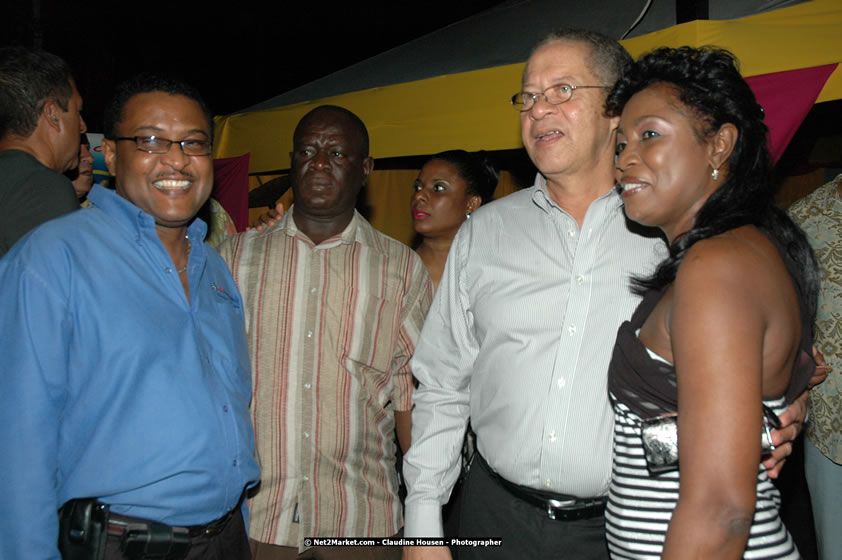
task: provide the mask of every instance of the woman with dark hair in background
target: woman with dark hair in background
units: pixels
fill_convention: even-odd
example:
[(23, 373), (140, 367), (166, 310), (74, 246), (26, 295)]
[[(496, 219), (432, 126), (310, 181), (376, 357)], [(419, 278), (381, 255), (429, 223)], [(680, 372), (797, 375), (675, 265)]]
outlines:
[[(411, 213), (414, 229), (417, 235), (416, 251), (429, 272), (435, 291), (442, 276), (451, 244), (462, 223), (481, 205), (491, 200), (498, 183), (498, 172), (484, 151), (471, 153), (463, 150), (449, 150), (434, 155), (422, 166), (414, 186), (415, 190), (410, 202)], [(461, 481), (470, 465), (475, 449), (475, 436), (468, 425), (462, 451), (462, 472), (450, 500), (443, 510), (445, 536), (458, 537), (458, 524), (461, 499)]]
[(762, 110), (729, 52), (712, 48), (658, 49), (632, 64), (606, 100), (609, 114), (619, 115), (617, 175), (628, 218), (661, 229), (669, 241), (669, 256), (649, 278), (635, 279), (636, 290), (646, 295), (631, 320), (620, 327), (607, 381), (616, 415), (614, 465), (606, 517), (609, 548), (615, 558), (798, 558), (798, 552), (778, 515), (779, 495), (760, 463), (764, 451), (761, 434), (774, 426), (775, 415), (805, 389), (814, 369), (811, 333), (818, 287), (815, 260), (803, 234), (773, 202), (773, 184)]
[(411, 213), (415, 231), (421, 241), (415, 248), (427, 268), (433, 282), (434, 290), (438, 286), (452, 241), (462, 223), (481, 205), (491, 200), (498, 181), (498, 173), (484, 152), (470, 153), (463, 150), (452, 150), (435, 154), (424, 164), (415, 182), (415, 193), (411, 199)]

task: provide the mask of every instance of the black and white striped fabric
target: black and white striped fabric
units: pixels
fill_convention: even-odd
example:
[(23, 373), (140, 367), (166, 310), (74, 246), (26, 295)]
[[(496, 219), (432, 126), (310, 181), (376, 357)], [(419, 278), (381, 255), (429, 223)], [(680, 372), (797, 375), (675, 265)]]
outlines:
[[(675, 470), (655, 476), (650, 475), (647, 469), (641, 437), (640, 418), (612, 396), (615, 413), (613, 473), (606, 513), (606, 533), (610, 553), (613, 559), (659, 559), (661, 555), (668, 525), (677, 502), (679, 489), (679, 471)], [(757, 479), (757, 497), (755, 513), (746, 550), (743, 559), (796, 559), (801, 558), (778, 513), (780, 495), (769, 479), (764, 467), (760, 464)], [(772, 401), (765, 401), (766, 405), (779, 413), (785, 408), (785, 397)]]
[[(613, 559), (656, 559), (661, 557), (667, 529), (678, 500), (680, 481), (679, 469), (652, 476), (647, 468), (641, 435), (641, 418), (650, 418), (677, 411), (677, 372), (672, 364), (645, 347), (638, 338), (638, 332), (666, 290), (666, 286), (660, 290), (647, 292), (631, 319), (620, 326), (608, 370), (608, 388), (615, 416), (612, 475), (606, 512), (606, 532), (609, 550)], [(755, 511), (746, 548), (743, 555), (744, 559), (795, 559), (801, 558), (779, 515), (780, 495), (769, 479), (765, 468), (758, 464)], [(788, 389), (780, 398), (768, 399), (763, 403), (779, 414), (805, 389), (815, 369), (812, 353), (811, 321), (805, 298), (798, 292), (801, 310), (802, 329), (799, 353), (795, 361)], [(791, 276), (797, 277), (794, 263), (778, 248)]]

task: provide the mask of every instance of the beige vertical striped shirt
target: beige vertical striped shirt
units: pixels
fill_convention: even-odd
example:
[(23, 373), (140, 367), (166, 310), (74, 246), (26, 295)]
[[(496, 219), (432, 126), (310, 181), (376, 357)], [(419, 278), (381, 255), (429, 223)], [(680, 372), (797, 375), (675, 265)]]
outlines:
[(431, 299), (432, 287), (424, 265), (410, 248), (374, 230), (357, 212), (344, 232), (316, 246), (297, 229), (290, 210), (278, 225), (261, 233), (252, 231), (232, 237), (219, 248), (243, 295), (252, 367), (254, 397), (252, 408), (262, 480), (260, 489), (250, 502), (250, 536), (258, 541), (304, 549), (303, 539), (314, 536), (381, 537), (394, 535), (403, 525), (395, 467), (394, 412), (411, 409), (412, 375), (409, 363)]

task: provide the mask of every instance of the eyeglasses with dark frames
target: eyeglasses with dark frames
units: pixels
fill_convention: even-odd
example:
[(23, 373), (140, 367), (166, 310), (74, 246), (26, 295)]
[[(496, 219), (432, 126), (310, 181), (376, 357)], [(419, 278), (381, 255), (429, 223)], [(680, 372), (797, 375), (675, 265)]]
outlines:
[(145, 136), (117, 137), (112, 139), (116, 141), (131, 141), (135, 142), (137, 150), (152, 154), (164, 154), (168, 152), (172, 144), (178, 144), (185, 155), (192, 156), (207, 156), (211, 154), (212, 150), (212, 143), (209, 141), (196, 139), (172, 140), (162, 137), (161, 136)]

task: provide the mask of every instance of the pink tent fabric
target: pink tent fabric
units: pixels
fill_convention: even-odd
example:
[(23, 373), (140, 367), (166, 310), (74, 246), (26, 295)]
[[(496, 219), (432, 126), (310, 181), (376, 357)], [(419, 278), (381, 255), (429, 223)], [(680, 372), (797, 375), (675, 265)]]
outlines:
[(248, 226), (248, 185), (249, 181), (248, 177), (250, 154), (237, 157), (217, 159), (213, 160), (214, 168), (214, 186), (212, 195), (223, 207), (233, 220), (238, 232), (244, 231)]
[(827, 80), (836, 68), (837, 64), (827, 65), (762, 75), (753, 76), (746, 79), (765, 113), (765, 121), (769, 129), (768, 144), (773, 163), (777, 163), (788, 144), (818, 97)]

